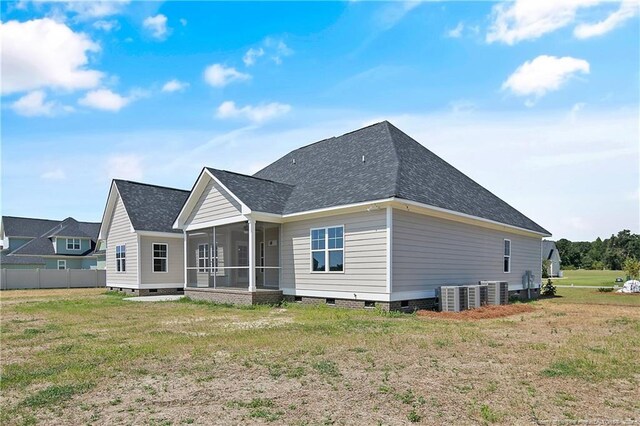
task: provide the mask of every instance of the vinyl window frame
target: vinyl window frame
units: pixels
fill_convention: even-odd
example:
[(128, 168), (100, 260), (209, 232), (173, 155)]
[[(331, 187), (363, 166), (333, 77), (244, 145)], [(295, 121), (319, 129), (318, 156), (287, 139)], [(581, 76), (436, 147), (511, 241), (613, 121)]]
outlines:
[[(154, 242), (151, 246), (151, 269), (152, 273), (169, 273), (168, 254), (168, 249), (169, 251), (168, 243), (160, 242)], [(164, 248), (165, 255), (164, 257), (156, 256), (156, 252), (155, 247), (157, 245), (166, 247)], [(155, 270), (155, 260), (164, 260), (164, 266), (165, 266), (164, 270)]]
[[(198, 269), (198, 273), (204, 273), (209, 272), (211, 259), (210, 252), (210, 247), (209, 243), (199, 243), (198, 246), (197, 265)], [(201, 252), (201, 248), (204, 250)], [(201, 253), (203, 254), (201, 257)]]
[(116, 273), (126, 273), (126, 244), (122, 244), (120, 245), (116, 245), (115, 249), (115, 253)]
[[(310, 240), (309, 246), (310, 250), (310, 273), (315, 274), (344, 274), (346, 269), (345, 264), (345, 227), (343, 223), (342, 225), (336, 225), (311, 228), (309, 232)], [(334, 228), (342, 228), (342, 248), (329, 248), (329, 230)], [(332, 271), (329, 269), (330, 261), (330, 252), (334, 252), (337, 251), (342, 251), (342, 270), (338, 271)], [(313, 270), (313, 254), (318, 252), (324, 252), (325, 260), (325, 269), (320, 271)], [(319, 230), (324, 230), (324, 249), (313, 249), (313, 231), (317, 231)]]
[[(81, 250), (81, 239), (79, 238), (66, 238), (66, 249), (70, 251), (77, 251)], [(77, 248), (75, 248), (76, 246), (76, 241), (77, 243)]]
[[(58, 261), (57, 259), (57, 269), (60, 270), (66, 270), (67, 268), (67, 261), (63, 259), (59, 259)], [(63, 267), (62, 268), (59, 266), (63, 265)]]
[[(512, 243), (510, 239), (504, 239), (503, 242), (503, 273), (511, 273), (511, 268), (512, 248)], [(507, 249), (508, 246), (508, 251)]]

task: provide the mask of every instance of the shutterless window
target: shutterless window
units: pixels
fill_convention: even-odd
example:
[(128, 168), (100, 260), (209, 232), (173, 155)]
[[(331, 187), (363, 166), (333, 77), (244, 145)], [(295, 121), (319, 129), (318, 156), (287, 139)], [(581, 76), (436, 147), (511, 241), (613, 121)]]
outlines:
[(311, 229), (311, 250), (312, 272), (340, 272), (344, 271), (344, 226), (332, 227), (316, 229)]
[(153, 243), (153, 272), (167, 272), (167, 258), (168, 248), (167, 244), (161, 243)]
[(57, 269), (61, 270), (65, 270), (66, 268), (66, 260), (58, 260), (57, 263)]
[(208, 272), (210, 265), (209, 248), (209, 244), (198, 244), (198, 264), (199, 272)]
[(67, 250), (80, 250), (81, 246), (80, 241), (80, 239), (74, 238), (69, 238), (67, 239), (66, 240), (66, 244)]
[(119, 272), (126, 272), (126, 246), (124, 245), (119, 245), (115, 247), (116, 261), (116, 271)]
[(511, 268), (511, 241), (505, 238), (504, 243), (504, 252), (503, 265), (503, 269), (504, 273), (509, 273)]

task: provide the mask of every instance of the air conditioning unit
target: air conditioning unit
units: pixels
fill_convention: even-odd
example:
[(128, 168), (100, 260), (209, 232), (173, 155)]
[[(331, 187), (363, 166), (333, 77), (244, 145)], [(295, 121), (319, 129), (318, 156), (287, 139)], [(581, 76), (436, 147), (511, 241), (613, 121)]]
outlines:
[(487, 303), (490, 305), (496, 305), (507, 304), (509, 297), (508, 282), (500, 281), (481, 281), (480, 285), (487, 284)]
[(484, 286), (476, 285), (469, 285), (465, 286), (467, 294), (467, 309), (472, 309), (481, 307), (481, 290), (484, 289)]
[(442, 286), (440, 289), (440, 311), (457, 312), (467, 309), (468, 304), (467, 297), (467, 288), (462, 286)]

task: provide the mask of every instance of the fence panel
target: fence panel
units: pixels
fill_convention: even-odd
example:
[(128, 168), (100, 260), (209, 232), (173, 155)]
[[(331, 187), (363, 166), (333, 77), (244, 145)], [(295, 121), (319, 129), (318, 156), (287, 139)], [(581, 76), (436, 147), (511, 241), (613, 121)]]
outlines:
[(5, 290), (13, 289), (64, 288), (104, 287), (106, 284), (106, 270), (78, 270), (70, 269), (66, 270), (44, 269), (3, 269), (0, 278), (0, 289)]

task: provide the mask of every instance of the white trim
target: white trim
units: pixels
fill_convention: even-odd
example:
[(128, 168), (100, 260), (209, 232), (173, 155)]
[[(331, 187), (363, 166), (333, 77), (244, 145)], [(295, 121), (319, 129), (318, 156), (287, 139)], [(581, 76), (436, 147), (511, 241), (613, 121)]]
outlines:
[[(72, 238), (65, 237), (65, 246), (67, 251), (80, 251), (82, 247), (82, 243), (80, 238), (76, 238), (70, 237)], [(75, 246), (75, 240), (79, 241), (78, 242), (78, 249), (74, 248)], [(69, 242), (71, 241), (72, 248), (69, 248)], [(56, 242), (58, 238), (59, 237), (56, 237)]]
[(251, 218), (248, 221), (248, 230), (249, 236), (248, 240), (249, 272), (249, 291), (256, 291), (256, 283), (255, 246), (256, 242), (255, 235), (256, 223), (255, 219)]
[(62, 268), (62, 270), (66, 270), (67, 268), (67, 264), (65, 259), (62, 259), (57, 261), (57, 269), (60, 270), (61, 270), (60, 266), (62, 261), (64, 268)]
[(136, 270), (137, 278), (137, 282), (140, 283), (142, 278), (142, 271), (141, 264), (142, 266), (141, 251), (141, 236), (138, 234), (136, 234), (136, 240), (137, 248), (136, 246), (137, 262), (137, 272)]
[(188, 282), (188, 242), (187, 235), (186, 231), (183, 231), (183, 248), (184, 254), (183, 252), (184, 262), (184, 279), (183, 288), (187, 288)]
[(370, 205), (378, 204), (393, 201), (393, 198), (384, 199), (362, 202), (343, 205), (317, 209), (300, 212), (293, 213), (282, 215), (283, 219), (295, 218), (296, 219), (301, 216), (305, 216), (310, 215), (330, 212), (338, 210), (352, 209)]
[(388, 302), (407, 300), (411, 300), (436, 297), (436, 290), (432, 289), (431, 290), (413, 291), (399, 292), (391, 294), (381, 293), (354, 292), (352, 291), (333, 291), (311, 290), (301, 290), (293, 288), (283, 288), (283, 294), (293, 296), (301, 296), (323, 298), (332, 298), (350, 300), (360, 300)]
[[(151, 245), (151, 272), (154, 273), (168, 273), (169, 271), (169, 252), (168, 254), (169, 248), (169, 244), (165, 242), (152, 242)], [(156, 259), (155, 255), (154, 245), (164, 245), (166, 248), (166, 257), (162, 258), (163, 257), (158, 257), (157, 259), (163, 259), (165, 260), (166, 270), (164, 271), (155, 271), (154, 264), (154, 260)]]
[(144, 289), (165, 288), (184, 288), (182, 283), (157, 283), (141, 284), (119, 283), (109, 282), (104, 286), (109, 287), (114, 287), (130, 289)]
[(241, 205), (241, 213), (244, 214), (249, 214), (252, 212), (250, 208), (238, 197), (231, 191), (216, 177), (207, 169), (209, 168), (204, 168), (205, 172), (216, 182), (236, 201)]
[[(105, 224), (108, 225), (106, 228), (110, 228), (111, 224), (110, 218), (114, 215), (111, 214), (115, 208), (118, 199), (121, 200), (130, 225), (130, 232), (135, 232), (135, 229), (133, 227), (130, 216), (128, 212), (125, 204), (118, 190), (116, 185), (115, 180), (113, 180), (109, 193), (102, 220), (101, 225), (98, 236), (98, 241), (103, 240), (107, 240), (108, 235), (105, 235), (103, 231), (106, 231), (105, 226)], [(115, 187), (116, 197), (112, 197), (112, 192)], [(108, 214), (109, 220), (107, 220), (107, 213)]]
[[(511, 273), (512, 255), (512, 243), (510, 239), (503, 239), (503, 244), (502, 248), (503, 256), (502, 262), (503, 268), (503, 273)], [(504, 272), (504, 258), (507, 258), (507, 256), (509, 260), (508, 265), (508, 270)], [(504, 253), (507, 240), (509, 243), (509, 253), (508, 255)]]
[(393, 230), (393, 208), (390, 206), (386, 206), (386, 229), (387, 233), (386, 238), (387, 238), (386, 245), (386, 287), (387, 293), (392, 294), (392, 276), (393, 258), (392, 254)]
[(185, 231), (192, 231), (209, 228), (216, 226), (220, 226), (234, 223), (245, 222), (248, 220), (246, 216), (240, 215), (241, 216), (236, 216), (228, 218), (221, 219), (190, 225), (184, 228)]
[[(126, 247), (126, 243), (122, 244), (116, 244), (114, 248), (114, 252), (115, 268), (114, 273), (117, 274), (126, 274), (127, 272), (127, 262), (126, 251), (127, 253)], [(124, 254), (125, 252), (124, 261), (125, 261), (124, 266), (124, 270), (118, 270), (118, 259), (117, 255), (118, 247), (124, 247)]]
[(183, 235), (178, 233), (165, 232), (153, 231), (135, 231), (140, 235), (146, 237), (152, 237), (173, 238), (183, 238)]
[[(309, 244), (310, 252), (310, 267), (309, 272), (312, 274), (345, 274), (345, 241), (346, 237), (345, 232), (345, 227), (344, 223), (339, 225), (332, 225), (320, 227), (310, 228), (309, 231), (310, 240)], [(328, 230), (331, 228), (339, 228), (342, 227), (342, 236), (343, 244), (342, 249), (329, 249), (329, 234)], [(338, 251), (342, 250), (343, 258), (343, 269), (340, 271), (330, 271), (329, 268), (330, 251)], [(312, 246), (313, 242), (312, 234), (314, 230), (325, 230), (325, 248), (323, 249), (313, 250)], [(321, 251), (325, 252), (325, 271), (313, 271), (313, 253)]]

